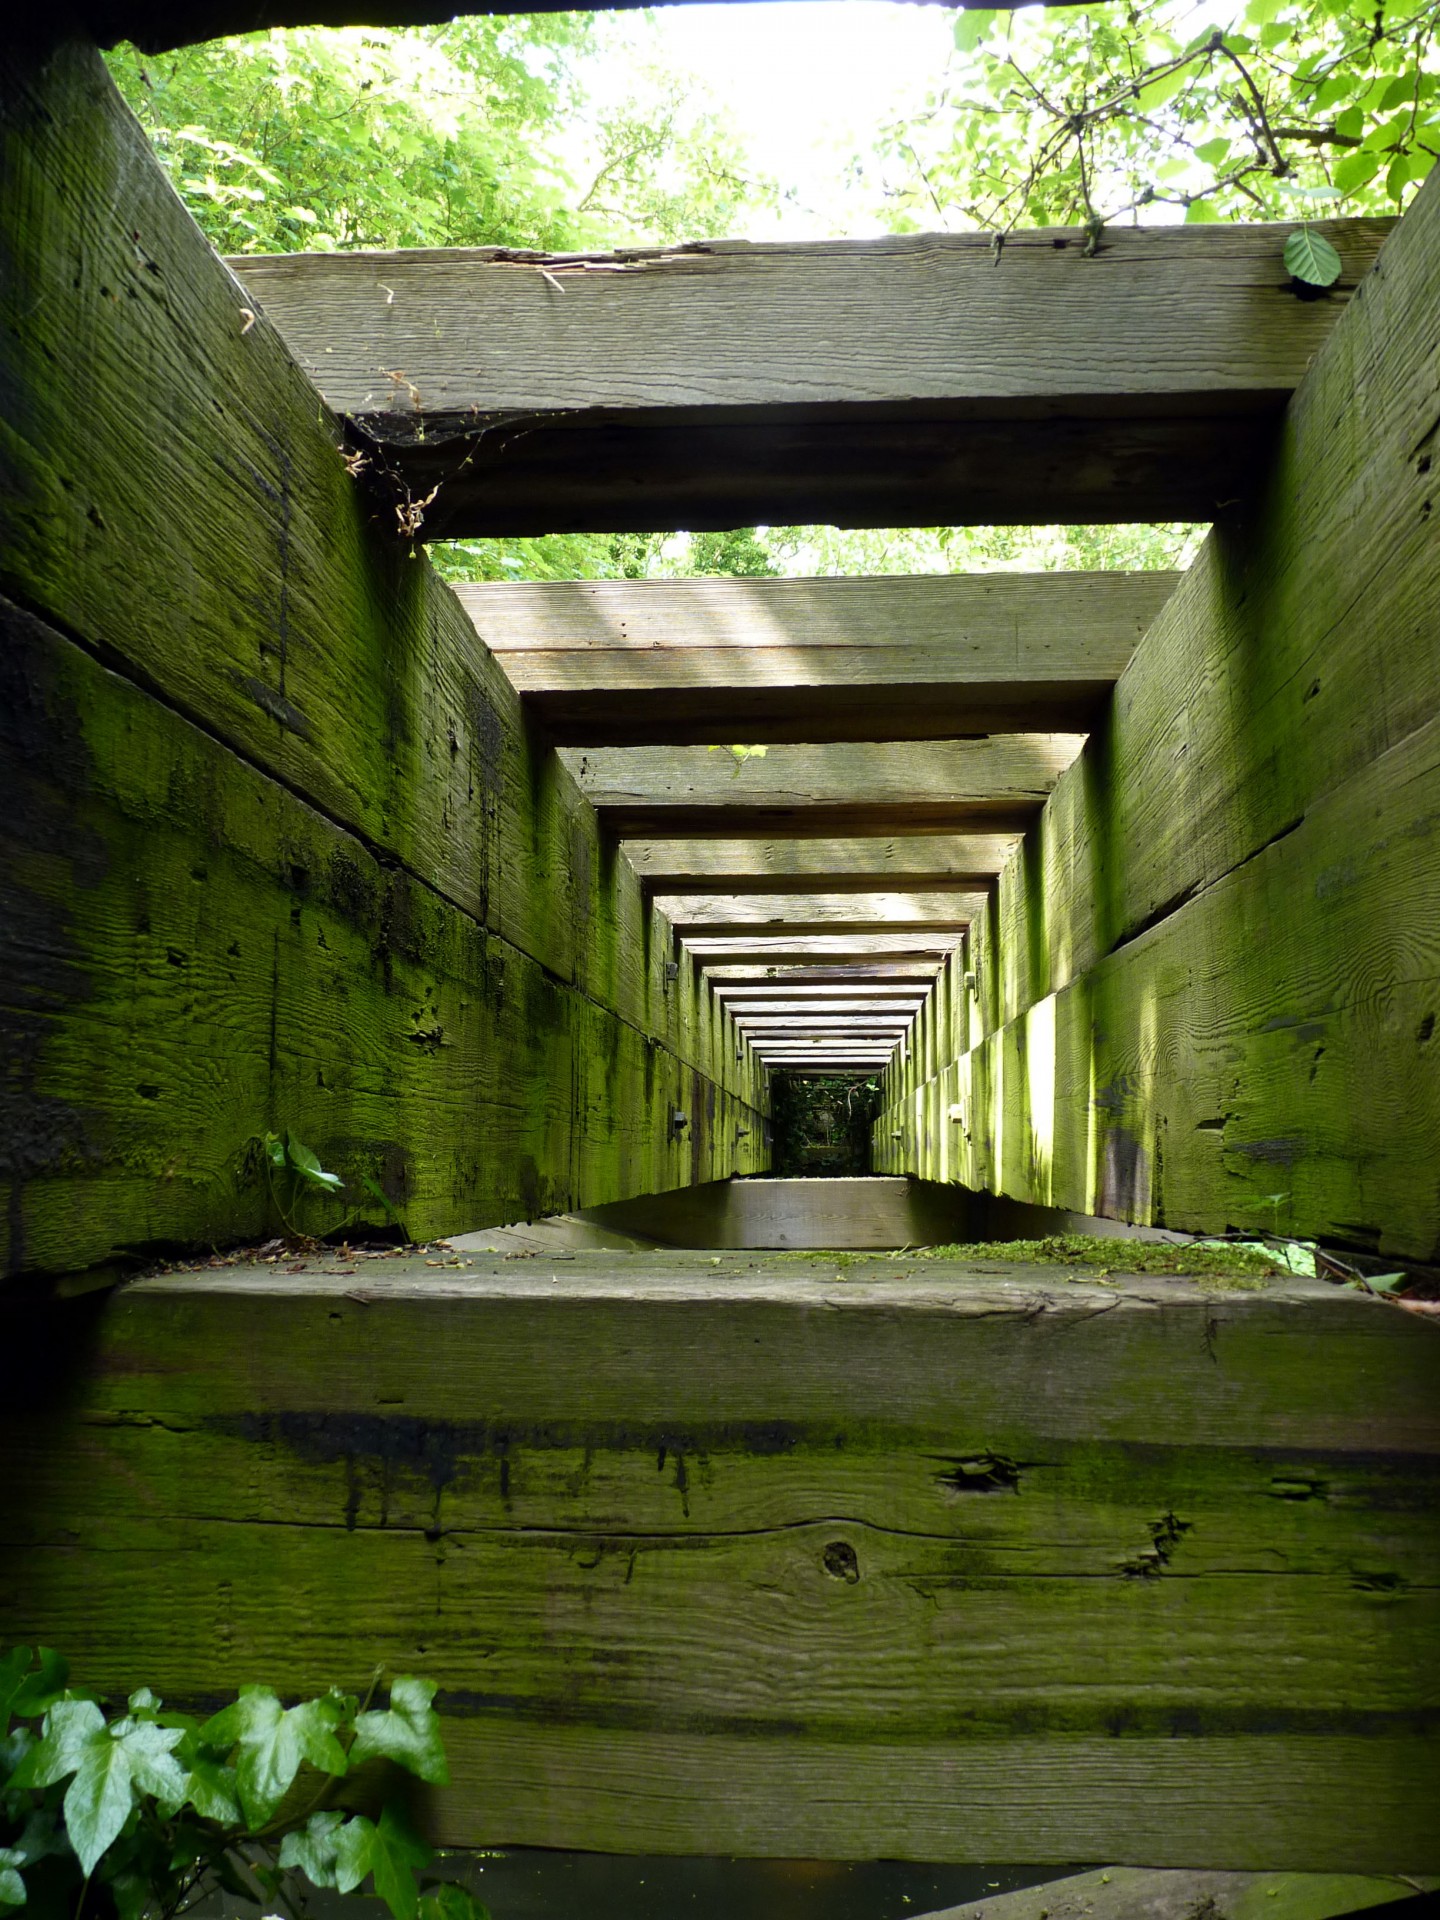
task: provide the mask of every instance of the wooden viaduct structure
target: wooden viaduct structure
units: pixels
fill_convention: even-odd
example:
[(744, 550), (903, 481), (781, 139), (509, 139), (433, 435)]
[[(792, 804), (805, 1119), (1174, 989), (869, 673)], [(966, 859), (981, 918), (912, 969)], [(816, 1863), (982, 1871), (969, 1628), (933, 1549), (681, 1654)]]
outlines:
[[(1298, 298), (1275, 227), (1057, 233), (805, 246), (712, 245), (575, 260), (491, 252), (219, 260), (187, 217), (109, 82), (93, 43), (124, 33), (153, 46), (258, 23), (264, 10), (107, 0), (0, 53), (0, 687), (5, 1367), (0, 1633), (52, 1640), (100, 1687), (143, 1676), (180, 1701), (260, 1678), (299, 1692), (385, 1660), (439, 1680), (456, 1780), (428, 1809), (441, 1838), (654, 1851), (1435, 1871), (1438, 1370), (1434, 1326), (1357, 1292), (1303, 1280), (1232, 1292), (896, 1262), (860, 1275), (739, 1260), (190, 1273), (106, 1292), (141, 1259), (268, 1232), (258, 1136), (288, 1126), (349, 1177), (372, 1178), (418, 1239), (764, 1169), (771, 1067), (885, 1067), (876, 1166), (1069, 1211), (1200, 1232), (1273, 1229), (1402, 1263), (1440, 1260), (1440, 183), (1400, 223), (1332, 222), (1345, 274), (1329, 295)], [(833, 520), (844, 524), (1165, 519), (1215, 523), (1186, 574), (446, 586), (416, 549), (431, 536)], [(294, 18), (386, 15), (317, 1)], [(714, 739), (767, 744), (737, 767)]]

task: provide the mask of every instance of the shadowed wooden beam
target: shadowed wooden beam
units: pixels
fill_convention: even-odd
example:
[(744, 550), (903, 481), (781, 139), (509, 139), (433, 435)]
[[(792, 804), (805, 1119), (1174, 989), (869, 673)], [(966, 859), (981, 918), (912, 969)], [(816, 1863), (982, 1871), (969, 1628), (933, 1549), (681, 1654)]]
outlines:
[(1039, 734), (928, 743), (848, 743), (780, 746), (740, 762), (727, 752), (698, 747), (561, 750), (561, 758), (611, 831), (622, 836), (665, 838), (735, 836), (821, 839), (933, 833), (950, 835), (974, 827), (991, 834), (1022, 832), (1083, 745), (1083, 734)]
[(732, 883), (750, 893), (922, 891), (944, 884), (984, 887), (995, 880), (1018, 843), (1019, 834), (976, 834), (960, 836), (900, 836), (818, 840), (626, 840), (622, 850), (649, 894), (709, 893)]
[(909, 1020), (923, 1003), (923, 997), (892, 999), (859, 996), (831, 999), (792, 994), (784, 997), (771, 997), (753, 1002), (724, 999), (738, 1026), (748, 1029), (752, 1022), (769, 1017), (786, 1016), (843, 1017), (861, 1015), (887, 1016), (900, 1021)]
[(891, 989), (897, 992), (917, 990), (922, 996), (930, 991), (939, 975), (939, 964), (911, 955), (894, 962), (863, 960), (839, 966), (829, 962), (759, 963), (716, 963), (707, 968), (707, 978), (721, 998), (759, 988), (765, 991), (830, 988), (840, 991)]
[(723, 737), (757, 743), (950, 738), (964, 733), (1087, 729), (1181, 575), (1161, 572), (1055, 573), (800, 579), (697, 578), (670, 580), (486, 583), (455, 588), (467, 614), (523, 699), (558, 742), (583, 746), (704, 744)]
[(937, 966), (959, 942), (960, 935), (901, 933), (895, 934), (795, 935), (773, 936), (687, 936), (683, 945), (702, 974), (713, 964), (728, 967), (740, 965), (781, 967), (823, 964), (842, 967), (846, 962), (925, 961)]
[(827, 1035), (866, 1036), (877, 1039), (890, 1035), (898, 1036), (909, 1030), (913, 1016), (890, 1017), (862, 1015), (843, 1016), (803, 1015), (777, 1015), (736, 1021), (737, 1028), (748, 1037), (775, 1038), (791, 1035)]
[(713, 936), (729, 933), (782, 933), (963, 931), (981, 910), (987, 895), (955, 890), (912, 894), (813, 894), (748, 896), (740, 892), (711, 895), (656, 895), (654, 904), (682, 938), (698, 931)]
[(243, 257), (231, 266), (351, 432), (398, 528), (431, 538), (827, 522), (844, 525), (1211, 519), (1254, 485), (1281, 409), (1390, 229), (1387, 221), (1318, 222), (1344, 262), (1341, 280), (1323, 298), (1298, 298), (1282, 257), (1289, 224), (1110, 228), (1091, 257), (1079, 230), (1014, 232), (998, 256), (985, 233), (800, 244), (703, 243), (590, 257), (454, 250)]
[[(480, 0), (457, 7), (456, 0), (91, 0), (77, 9), (81, 21), (102, 47), (129, 38), (144, 52), (155, 53), (227, 36), (294, 26), (380, 26), (405, 27), (446, 23), (457, 15), (500, 15), (513, 10), (506, 0)], [(528, 13), (568, 11), (568, 0), (526, 0)], [(911, 0), (915, 4), (937, 4), (956, 11), (979, 6), (981, 0)], [(647, 0), (604, 0), (599, 11), (635, 9)], [(1023, 0), (986, 0), (986, 5), (1006, 9)], [(1080, 0), (1047, 0), (1050, 5), (1078, 4)]]

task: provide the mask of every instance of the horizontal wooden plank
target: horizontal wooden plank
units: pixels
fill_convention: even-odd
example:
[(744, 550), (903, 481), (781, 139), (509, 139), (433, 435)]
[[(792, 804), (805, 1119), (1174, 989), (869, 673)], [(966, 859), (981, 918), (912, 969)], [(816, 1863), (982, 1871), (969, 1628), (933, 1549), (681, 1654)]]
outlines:
[(733, 839), (623, 840), (623, 852), (648, 893), (704, 893), (714, 891), (720, 881), (733, 882), (750, 892), (849, 891), (924, 891), (942, 882), (979, 887), (994, 882), (1019, 840), (1018, 834), (973, 834), (950, 836), (923, 835), (837, 839)]
[(776, 985), (810, 987), (838, 987), (847, 991), (858, 986), (868, 991), (877, 985), (907, 991), (917, 987), (928, 991), (939, 975), (939, 964), (926, 961), (901, 960), (889, 962), (863, 963), (837, 968), (828, 964), (791, 963), (786, 965), (746, 964), (714, 965), (707, 970), (718, 996), (759, 986), (769, 990)]
[(736, 888), (711, 894), (652, 895), (652, 903), (683, 939), (695, 933), (782, 932), (964, 930), (983, 907), (988, 895), (964, 889), (917, 893), (815, 893), (750, 895)]
[[(142, 1282), (97, 1314), (84, 1378), (62, 1408), (0, 1407), (8, 1498), (0, 1515), (0, 1623), (64, 1645), (89, 1683), (114, 1692), (140, 1669), (177, 1706), (264, 1674), (287, 1695), (352, 1681), (378, 1661), (438, 1680), (453, 1782), (428, 1805), (438, 1839), (669, 1851), (1051, 1860), (1102, 1847), (1107, 1858), (1424, 1871), (1435, 1865), (1432, 1655), (1440, 1565), (1433, 1521), (1440, 1471), (1440, 1347), (1415, 1317), (1343, 1289), (1283, 1277), (1245, 1291), (1052, 1267), (989, 1272), (899, 1255), (842, 1265), (756, 1255), (577, 1254), (567, 1263), (475, 1258), (464, 1271), (376, 1261), (363, 1273), (234, 1269)], [(930, 1783), (897, 1810), (896, 1780)]]
[(926, 833), (949, 834), (972, 827), (993, 834), (1023, 831), (1083, 745), (1083, 735), (1043, 734), (917, 744), (876, 743), (780, 746), (744, 760), (702, 748), (562, 749), (559, 755), (610, 831), (624, 838), (692, 837), (819, 838)]
[(455, 588), (462, 605), (525, 703), (557, 740), (573, 746), (705, 743), (719, 736), (757, 743), (946, 738), (977, 732), (1084, 730), (1091, 725), (1144, 633), (1181, 577), (1173, 573), (1054, 573), (815, 579), (705, 579), (483, 583)]
[(1202, 1915), (1222, 1920), (1337, 1920), (1400, 1900), (1413, 1900), (1418, 1891), (1434, 1883), (1407, 1876), (1375, 1877), (1335, 1874), (1218, 1873), (1210, 1871), (1160, 1871), (1118, 1867), (1094, 1871), (918, 1916), (918, 1920), (1201, 1920)]
[(901, 962), (918, 958), (938, 964), (944, 959), (960, 936), (902, 931), (892, 934), (871, 933), (770, 935), (757, 932), (741, 936), (686, 935), (683, 949), (705, 974), (713, 966), (754, 965), (773, 967), (823, 964)]
[(1249, 486), (1275, 417), (1379, 247), (1388, 222), (1324, 222), (1345, 263), (1338, 289), (1322, 300), (1297, 300), (1281, 257), (1291, 226), (1112, 228), (1094, 250), (1078, 230), (1012, 233), (997, 264), (988, 235), (901, 236), (799, 245), (704, 242), (678, 249), (564, 259), (492, 250), (246, 257), (231, 263), (332, 407), (377, 444), (376, 462), (418, 499), (439, 488), (426, 513), (426, 537), (773, 523), (900, 524), (1057, 520), (1210, 519)]

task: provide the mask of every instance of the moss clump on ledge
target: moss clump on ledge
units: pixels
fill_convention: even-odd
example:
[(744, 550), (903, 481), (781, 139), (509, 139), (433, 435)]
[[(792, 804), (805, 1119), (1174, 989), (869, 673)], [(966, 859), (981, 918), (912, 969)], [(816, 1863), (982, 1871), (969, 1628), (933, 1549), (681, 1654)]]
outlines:
[(1095, 1266), (1112, 1272), (1170, 1274), (1234, 1280), (1259, 1279), (1291, 1271), (1283, 1253), (1251, 1242), (1156, 1242), (1063, 1233), (1038, 1239), (942, 1245), (916, 1250), (917, 1257), (966, 1261)]

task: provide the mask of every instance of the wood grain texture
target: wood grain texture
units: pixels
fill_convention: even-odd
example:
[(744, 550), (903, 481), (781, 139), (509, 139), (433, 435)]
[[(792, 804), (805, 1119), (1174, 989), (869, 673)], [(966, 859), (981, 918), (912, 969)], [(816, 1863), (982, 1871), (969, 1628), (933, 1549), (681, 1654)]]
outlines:
[(822, 838), (934, 833), (950, 835), (970, 827), (993, 835), (1025, 829), (1083, 745), (1082, 735), (1058, 734), (915, 744), (876, 743), (781, 746), (739, 762), (727, 752), (699, 748), (561, 749), (559, 756), (611, 832), (623, 838)]
[(624, 840), (623, 852), (648, 893), (704, 893), (714, 891), (720, 881), (733, 882), (751, 892), (924, 891), (940, 883), (985, 886), (994, 881), (1014, 850), (1018, 834), (973, 834), (942, 837), (928, 835), (815, 840), (788, 839)]
[(1330, 1920), (1407, 1899), (1432, 1883), (1410, 1877), (1371, 1877), (1337, 1874), (1247, 1874), (1117, 1868), (1100, 1870), (919, 1916), (919, 1920), (1194, 1920), (1203, 1915), (1212, 1920)]
[(1288, 226), (1111, 230), (1092, 259), (1077, 231), (1012, 234), (998, 269), (986, 235), (945, 235), (766, 247), (723, 242), (570, 260), (492, 251), (248, 257), (234, 265), (334, 409), (358, 423), (416, 499), (438, 484), (426, 535), (819, 522), (886, 525), (1000, 520), (1206, 519), (1245, 489), (1272, 422), (1388, 230), (1384, 222), (1326, 224), (1347, 265), (1337, 298), (1297, 302), (1281, 260)]
[(652, 904), (683, 938), (693, 933), (861, 931), (964, 930), (987, 902), (987, 894), (961, 889), (927, 892), (748, 894), (737, 885), (708, 894), (652, 895)]
[(1021, 1266), (997, 1275), (893, 1255), (842, 1266), (756, 1256), (592, 1254), (561, 1264), (476, 1259), (464, 1272), (374, 1262), (364, 1275), (232, 1270), (141, 1283), (100, 1314), (85, 1382), (64, 1412), (5, 1414), (0, 1619), (66, 1645), (89, 1680), (112, 1689), (139, 1664), (175, 1703), (263, 1674), (287, 1694), (319, 1687), (384, 1660), (437, 1678), (455, 1781), (430, 1807), (445, 1840), (671, 1851), (1049, 1860), (1093, 1846), (1110, 1857), (1422, 1872), (1436, 1864), (1430, 1639), (1436, 1611), (1437, 1343), (1415, 1318), (1342, 1289), (1282, 1279), (1248, 1292)]
[[(243, 326), (243, 294), (190, 221), (94, 53), (67, 43), (42, 62), (12, 45), (4, 58), (0, 166), (10, 267), (1, 284), (0, 561), (5, 639), (4, 981), (6, 1105), (0, 1127), (7, 1211), (0, 1268), (70, 1269), (158, 1243), (235, 1238), (267, 1218), (248, 1153), (264, 1127), (290, 1128), (343, 1172), (379, 1171), (418, 1231), (474, 1225), (557, 1199), (608, 1199), (655, 1172), (726, 1171), (732, 1103), (754, 1108), (762, 1082), (687, 960), (667, 979), (674, 942), (441, 581), (374, 525), (337, 455), (338, 430), (271, 331)], [(717, 1122), (680, 1151), (666, 1140), (671, 1100)]]
[[(1440, 1246), (1432, 1147), (1440, 1135), (1440, 1070), (1435, 1053), (1440, 977), (1440, 719), (1414, 732), (1310, 808), (1300, 826), (1069, 984), (956, 1056), (926, 1062), (926, 1084), (895, 1088), (875, 1133), (877, 1171), (915, 1171), (1078, 1211), (1202, 1231), (1226, 1226), (1274, 1231), (1429, 1261)], [(959, 1102), (965, 1125), (945, 1124), (948, 1106)]]
[[(945, 1004), (964, 1002), (968, 1033), (894, 1073), (892, 1107), (903, 1138), (884, 1166), (987, 1168), (1015, 1192), (1096, 1193), (1104, 1212), (1174, 1225), (1274, 1227), (1427, 1261), (1440, 1249), (1440, 1195), (1427, 1174), (1440, 1113), (1432, 826), (1440, 806), (1432, 721), (1440, 695), (1433, 467), (1440, 410), (1440, 182), (1419, 197), (1290, 405), (1271, 469), (1252, 509), (1219, 525), (1118, 684), (1111, 711), (1000, 878), (996, 906), (976, 919), (965, 964), (951, 963)], [(1034, 1146), (1007, 1124), (1032, 1103), (1042, 1112)], [(941, 1120), (954, 1103), (966, 1105), (971, 1140)], [(1047, 1082), (1053, 1040), (1057, 1094)]]
[[(210, 1243), (263, 1234), (274, 1217), (257, 1153), (259, 1132), (290, 1127), (347, 1181), (353, 1206), (361, 1175), (377, 1179), (416, 1235), (534, 1214), (760, 1164), (762, 1083), (730, 1017), (710, 1002), (685, 959), (675, 983), (662, 980), (672, 938), (657, 915), (643, 930), (650, 1006), (616, 1010), (562, 981), (194, 726), (51, 630), (0, 601), (0, 749), (8, 802), (0, 823), (0, 1017), (14, 1098), (6, 1114), (4, 1271), (65, 1272), (157, 1244)], [(302, 1223), (315, 1231), (340, 1224), (344, 1208), (307, 1206)], [(696, 1123), (683, 1145), (668, 1138), (670, 1105), (691, 1111)]]
[(559, 742), (582, 746), (705, 743), (721, 736), (753, 742), (950, 738), (963, 733), (1086, 729), (1097, 719), (1108, 693), (1181, 576), (1171, 573), (1052, 573), (822, 579), (715, 579), (486, 583), (456, 588), (463, 607), (522, 698)]

